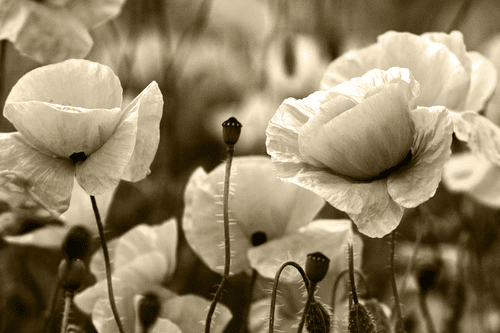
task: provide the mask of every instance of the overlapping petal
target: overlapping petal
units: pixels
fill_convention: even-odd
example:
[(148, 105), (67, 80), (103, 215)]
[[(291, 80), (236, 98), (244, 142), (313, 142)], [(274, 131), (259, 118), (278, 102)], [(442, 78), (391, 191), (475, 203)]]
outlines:
[(376, 68), (386, 70), (395, 66), (410, 69), (414, 76), (421, 86), (421, 92), (416, 101), (418, 106), (427, 106), (442, 105), (454, 111), (463, 111), (467, 110), (478, 111), (482, 109), (494, 90), (497, 81), (493, 64), (486, 58), (475, 52), (466, 52), (461, 32), (455, 31), (450, 34), (440, 33), (429, 33), (419, 36), (408, 33), (390, 31), (380, 36), (377, 42), (365, 48), (349, 52), (334, 60), (330, 65), (321, 82), (321, 89), (326, 90), (354, 77), (358, 77), (370, 70)]
[[(232, 192), (229, 199), (230, 211), (230, 217), (234, 223), (230, 227), (230, 234), (234, 240), (231, 244), (231, 248), (236, 254), (232, 259), (231, 270), (234, 274), (248, 269), (249, 265), (246, 253), (251, 246), (251, 239), (253, 234), (259, 232), (265, 233), (268, 240), (280, 237), (285, 234), (309, 223), (325, 202), (319, 197), (299, 187), (281, 182), (275, 178), (271, 161), (268, 157), (258, 156), (238, 157), (233, 160), (233, 169), (231, 178)], [(224, 240), (222, 221), (222, 205), (215, 204), (217, 200), (221, 200), (222, 184), (224, 177), (224, 166), (222, 164), (207, 175), (200, 167), (193, 173), (187, 185), (185, 192), (185, 209), (183, 219), (183, 227), (189, 244), (214, 271), (223, 266), (224, 260), (223, 248), (219, 246)]]

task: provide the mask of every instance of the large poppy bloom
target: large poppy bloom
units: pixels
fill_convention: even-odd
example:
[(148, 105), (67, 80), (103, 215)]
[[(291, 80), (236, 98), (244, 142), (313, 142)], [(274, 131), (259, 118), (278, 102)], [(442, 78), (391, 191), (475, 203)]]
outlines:
[[(156, 226), (138, 225), (122, 236), (114, 243), (110, 247), (113, 257), (113, 285), (118, 313), (122, 319), (122, 323), (126, 333), (141, 332), (137, 316), (138, 300), (146, 294), (152, 293), (159, 298), (161, 305), (159, 317), (151, 332), (194, 332), (202, 330), (203, 326), (200, 322), (206, 318), (206, 310), (210, 304), (208, 300), (195, 295), (178, 295), (165, 287), (170, 283), (176, 268), (176, 255), (178, 238), (177, 223), (173, 219)], [(103, 269), (104, 265), (102, 252), (97, 252), (92, 259), (91, 266), (92, 271), (98, 279), (97, 283), (75, 296), (75, 304), (86, 313), (92, 314), (92, 320), (99, 333), (106, 333), (117, 332), (118, 329), (111, 311), (107, 295), (107, 284)], [(219, 312), (214, 320), (213, 332), (222, 332), (231, 318), (230, 312), (224, 305), (218, 305)]]
[(12, 42), (17, 49), (24, 55), (28, 56), (40, 63), (54, 63), (73, 58), (84, 58), (92, 47), (93, 42), (88, 30), (118, 15), (125, 0), (90, 0), (86, 1), (66, 0), (49, 0), (43, 1), (21, 0), (0, 0), (0, 39), (6, 39)]
[(277, 177), (304, 187), (323, 197), (333, 206), (349, 214), (358, 227), (359, 231), (370, 237), (382, 237), (396, 228), (401, 220), (404, 208), (415, 207), (433, 196), (440, 181), (443, 168), (451, 153), (450, 147), (453, 129), (452, 117), (445, 107), (415, 107), (420, 86), (408, 69), (392, 68), (387, 71), (375, 70), (324, 91), (318, 91), (301, 100), (290, 98), (284, 101), (269, 124), (267, 131), (267, 149), (274, 163)]
[(14, 124), (18, 132), (0, 134), (0, 169), (11, 171), (20, 175), (32, 184), (31, 192), (53, 210), (63, 213), (68, 207), (75, 178), (88, 195), (99, 195), (115, 187), (121, 179), (137, 181), (149, 174), (149, 167), (155, 155), (159, 140), (159, 124), (163, 108), (163, 99), (157, 84), (153, 82), (125, 108), (121, 108), (122, 100), (122, 90), (119, 79), (108, 67), (85, 60), (68, 60), (61, 63), (38, 68), (28, 73), (17, 82), (7, 98), (3, 115)]
[(466, 47), (463, 40), (463, 35), (456, 30), (449, 34), (443, 33), (427, 33), (420, 36), (405, 32), (398, 32), (390, 31), (378, 37), (377, 43), (361, 49), (349, 52), (334, 60), (329, 66), (321, 83), (321, 89), (326, 90), (343, 82), (362, 75), (373, 69), (381, 69), (386, 70), (392, 67), (408, 68), (420, 85), (420, 92), (415, 101), (416, 105), (428, 107), (439, 105), (443, 106), (452, 111), (459, 112), (468, 110), (473, 111), (478, 111), (482, 110), (495, 89), (497, 83), (495, 67), (488, 59), (477, 52), (466, 51)]

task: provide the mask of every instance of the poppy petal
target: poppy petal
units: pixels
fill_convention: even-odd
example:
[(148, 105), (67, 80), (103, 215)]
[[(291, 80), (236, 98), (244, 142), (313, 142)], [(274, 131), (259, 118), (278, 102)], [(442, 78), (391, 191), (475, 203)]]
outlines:
[(163, 110), (163, 98), (160, 90), (156, 82), (152, 82), (149, 86), (144, 89), (123, 111), (125, 114), (138, 112), (138, 116), (137, 133), (135, 147), (129, 163), (121, 179), (133, 182), (139, 181), (145, 177), (150, 173), (150, 166), (155, 156), (158, 147), (160, 136), (159, 126)]
[(13, 172), (28, 180), (32, 184), (31, 192), (48, 208), (59, 213), (62, 213), (67, 210), (70, 200), (75, 170), (71, 162), (59, 159), (46, 155), (31, 147), (20, 133), (16, 132), (14, 133), (4, 133), (0, 134), (0, 169)]
[(419, 108), (411, 111), (410, 114), (415, 125), (415, 138), (412, 150), (412, 161), (405, 167), (392, 173), (388, 178), (387, 184), (389, 195), (399, 204), (405, 207), (410, 208), (415, 207), (424, 202), (434, 195), (441, 179), (443, 169), (451, 154), (451, 145), (453, 129), (453, 122), (452, 117), (446, 108), (442, 107), (433, 107), (429, 108)]

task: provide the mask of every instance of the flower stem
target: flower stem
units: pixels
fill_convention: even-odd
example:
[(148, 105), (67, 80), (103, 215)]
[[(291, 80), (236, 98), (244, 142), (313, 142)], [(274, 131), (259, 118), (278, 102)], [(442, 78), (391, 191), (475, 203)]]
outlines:
[(305, 306), (304, 307), (302, 317), (297, 330), (297, 333), (301, 333), (303, 329), (304, 324), (306, 315), (308, 313), (311, 303), (315, 301), (314, 298), (314, 294), (316, 287), (316, 283), (310, 281), (309, 286), (308, 295)]
[(289, 265), (294, 266), (298, 270), (302, 277), (305, 284), (307, 290), (309, 295), (309, 281), (304, 271), (300, 265), (293, 261), (290, 261), (283, 263), (276, 273), (273, 285), (272, 293), (271, 298), (270, 312), (269, 323), (269, 333), (274, 333), (274, 315), (276, 304), (276, 299), (279, 281), (280, 276), (282, 271)]
[(108, 296), (112, 312), (120, 333), (125, 333), (117, 310), (113, 291), (112, 282), (111, 268), (108, 250), (105, 238), (103, 227), (95, 198), (93, 195), (90, 196), (91, 200), (93, 209), (95, 216), (100, 238), (105, 264), (106, 275), (108, 291)]
[(395, 307), (397, 316), (396, 325), (396, 333), (404, 333), (403, 320), (402, 312), (398, 293), (396, 280), (395, 275), (394, 254), (395, 256), (395, 244), (396, 232), (394, 229), (391, 234), (391, 243), (390, 258), (391, 278), (391, 282), (393, 293), (395, 303)]
[(63, 316), (61, 326), (61, 333), (66, 333), (68, 326), (69, 317), (74, 294), (72, 291), (66, 291), (65, 294), (65, 302)]
[(248, 287), (247, 300), (241, 319), (241, 323), (239, 333), (243, 333), (247, 332), (248, 328), (248, 321), (253, 292), (253, 291), (258, 275), (257, 271), (254, 269), (252, 269), (252, 272), (249, 285)]
[(426, 293), (421, 291), (418, 296), (420, 309), (427, 327), (427, 332), (430, 333), (436, 333), (429, 310), (426, 300)]
[(230, 264), (230, 246), (229, 223), (229, 212), (228, 208), (229, 198), (230, 176), (232, 162), (234, 150), (234, 145), (230, 144), (231, 145), (227, 145), (227, 156), (225, 173), (223, 195), (223, 211), (224, 229), (225, 251), (225, 259), (224, 270), (221, 282), (214, 296), (214, 298), (210, 306), (207, 316), (205, 324), (205, 333), (210, 333), (211, 320), (216, 307), (218, 301), (222, 295), (223, 289), (226, 283), (229, 276)]
[(55, 311), (56, 306), (58, 302), (59, 296), (60, 287), (59, 278), (54, 289), (52, 292), (50, 302), (50, 307), (46, 312), (46, 319), (44, 328), (43, 332), (45, 333), (49, 332), (52, 325), (53, 318)]

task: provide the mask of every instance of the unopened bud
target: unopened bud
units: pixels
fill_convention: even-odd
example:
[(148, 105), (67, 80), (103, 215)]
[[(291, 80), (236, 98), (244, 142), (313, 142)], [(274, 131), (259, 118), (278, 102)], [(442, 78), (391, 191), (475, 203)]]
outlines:
[(75, 225), (70, 229), (63, 242), (62, 247), (63, 255), (70, 261), (74, 259), (81, 259), (83, 260), (89, 250), (91, 238), (90, 232), (83, 226)]
[(305, 316), (305, 320), (306, 330), (310, 333), (327, 333), (331, 332), (331, 324), (330, 315), (324, 307), (324, 306), (316, 301), (310, 303), (309, 307)]
[(85, 277), (87, 271), (85, 265), (83, 261), (79, 259), (75, 259), (70, 261), (63, 259), (59, 266), (58, 275), (59, 281), (61, 286), (64, 290), (73, 292), (78, 289), (81, 285)]
[(157, 319), (161, 309), (161, 304), (159, 299), (157, 295), (153, 293), (146, 293), (140, 301), (138, 311), (139, 315), (139, 319), (143, 327), (146, 331), (154, 324)]
[(305, 271), (308, 278), (311, 282), (316, 283), (320, 282), (324, 278), (328, 271), (329, 265), (330, 260), (326, 256), (320, 252), (316, 252), (308, 255), (307, 254), (307, 258), (305, 267)]
[(240, 136), (242, 125), (236, 118), (232, 117), (222, 123), (223, 131), (223, 139), (226, 145), (235, 145), (238, 140)]
[(355, 302), (352, 306), (349, 312), (348, 325), (348, 333), (375, 333), (376, 331), (373, 318), (369, 312), (366, 307), (361, 304), (356, 304)]

